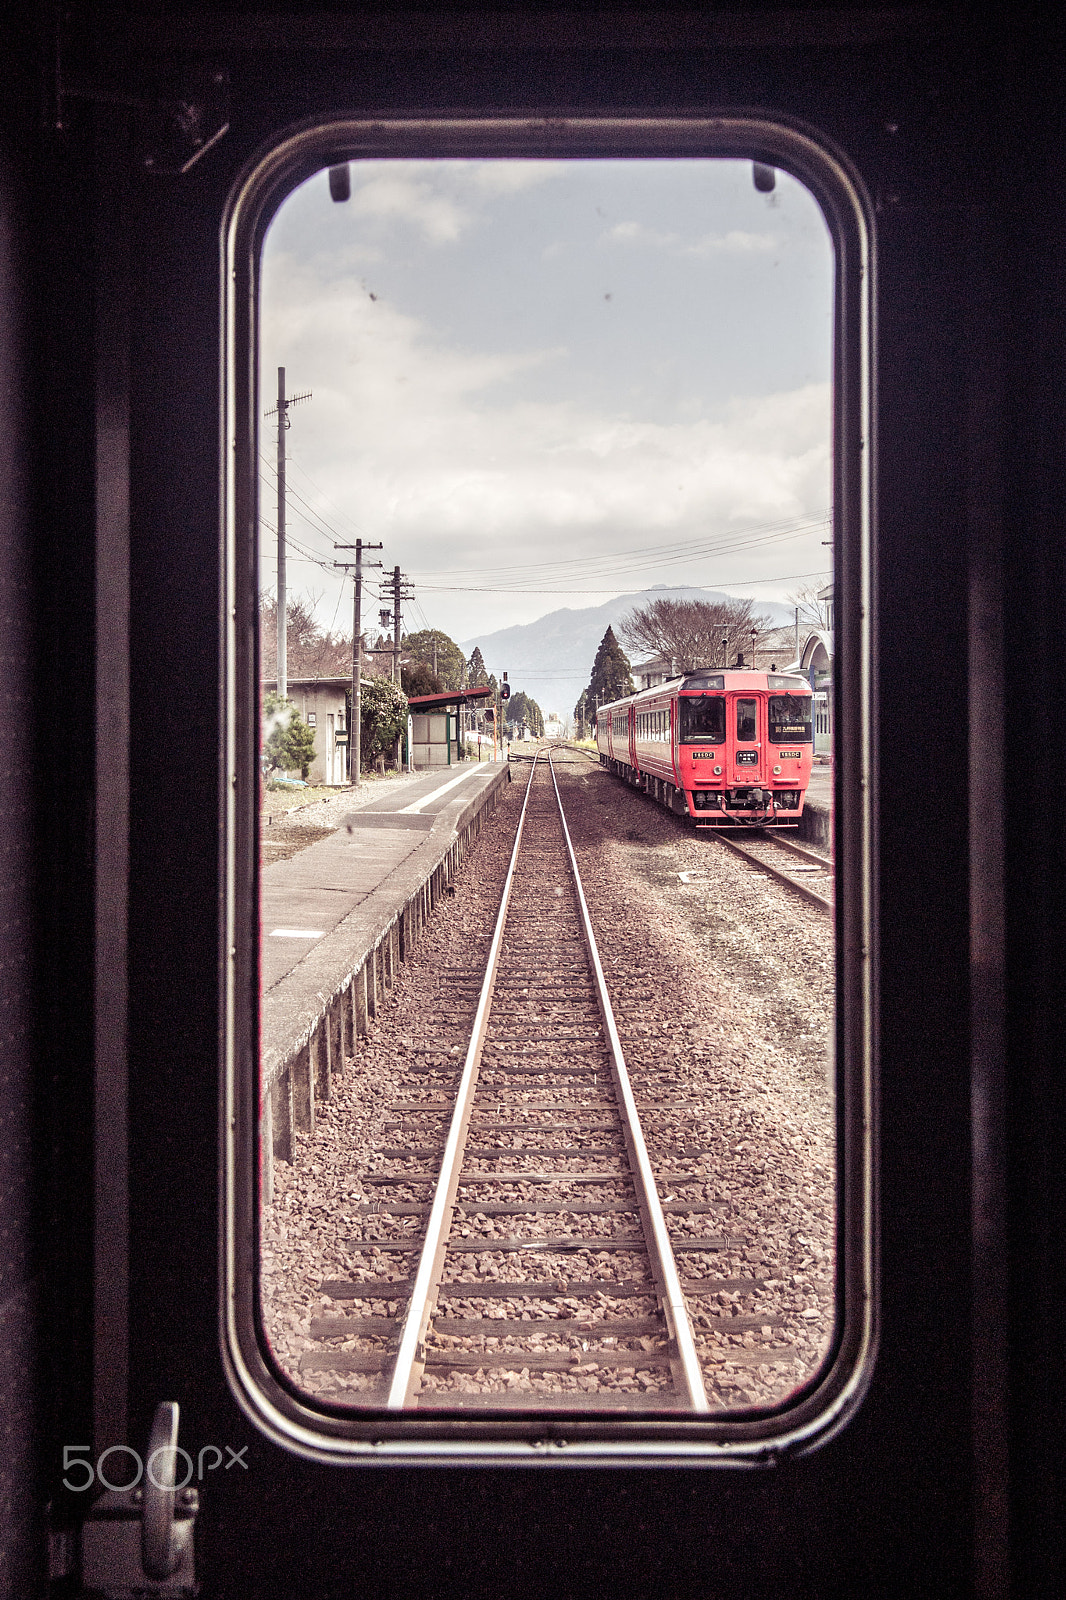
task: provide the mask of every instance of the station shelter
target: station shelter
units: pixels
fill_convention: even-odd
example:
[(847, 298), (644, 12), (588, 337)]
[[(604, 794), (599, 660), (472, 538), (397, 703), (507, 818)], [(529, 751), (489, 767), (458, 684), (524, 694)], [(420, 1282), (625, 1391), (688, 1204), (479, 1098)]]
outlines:
[(449, 690), (436, 693), (409, 697), (410, 717), (410, 763), (416, 771), (449, 766), (462, 759), (462, 742), (461, 712), (468, 706), (482, 706), (491, 699), (492, 689), (488, 684), (463, 690)]

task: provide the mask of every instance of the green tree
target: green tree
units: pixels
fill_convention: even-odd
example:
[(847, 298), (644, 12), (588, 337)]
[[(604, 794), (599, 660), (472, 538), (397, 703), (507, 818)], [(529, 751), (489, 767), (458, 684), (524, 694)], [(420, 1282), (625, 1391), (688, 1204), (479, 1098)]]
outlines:
[(282, 701), (275, 692), (266, 694), (263, 705), (263, 761), (267, 773), (299, 771), (302, 779), (307, 780), (314, 756), (315, 742), (314, 730), (307, 725), (291, 701)]
[(522, 691), (514, 691), (506, 705), (506, 717), (513, 729), (524, 722), (535, 737), (542, 737), (544, 732), (544, 718), (538, 703)]
[(489, 684), (490, 680), (480, 648), (476, 646), (466, 665), (466, 683), (468, 688)]
[(405, 694), (409, 697), (442, 692), (446, 688), (440, 676), (433, 673), (431, 666), (420, 660), (415, 660), (408, 666), (401, 667), (401, 685)]
[(390, 756), (397, 740), (407, 730), (408, 700), (401, 688), (385, 677), (369, 677), (362, 680), (360, 693), (361, 754), (364, 765), (369, 765), (377, 759)]
[(456, 689), (460, 687), (465, 664), (465, 658), (461, 649), (448, 635), (438, 629), (426, 629), (402, 637), (402, 649), (416, 662), (422, 663), (441, 680), (441, 689)]
[(618, 643), (612, 628), (608, 626), (597, 650), (593, 665), (589, 684), (575, 707), (575, 715), (584, 736), (584, 726), (591, 723), (597, 705), (617, 700), (634, 692), (629, 660)]

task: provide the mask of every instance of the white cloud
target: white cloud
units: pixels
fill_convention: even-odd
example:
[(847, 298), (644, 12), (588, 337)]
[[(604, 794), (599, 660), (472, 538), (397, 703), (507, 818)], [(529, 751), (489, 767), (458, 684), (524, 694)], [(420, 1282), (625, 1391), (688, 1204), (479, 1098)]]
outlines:
[[(382, 162), (353, 163), (352, 231), (332, 209), (328, 246), (305, 219), (269, 244), (264, 265), (264, 412), (274, 404), (274, 366), (286, 364), (290, 390), (313, 390), (313, 401), (294, 412), (288, 440), (294, 484), (342, 537), (385, 542), (382, 560), (411, 574), (427, 615), (459, 639), (493, 623), (527, 620), (559, 605), (595, 603), (588, 591), (617, 592), (655, 582), (721, 585), (804, 571), (824, 562), (819, 529), (790, 544), (749, 544), (742, 554), (686, 567), (660, 557), (663, 549), (819, 515), (830, 502), (831, 393), (818, 359), (777, 363), (777, 345), (756, 316), (743, 322), (758, 334), (733, 342), (712, 323), (701, 324), (699, 350), (689, 359), (684, 317), (640, 322), (659, 313), (658, 283), (664, 256), (688, 258), (691, 281), (705, 284), (711, 271), (698, 257), (756, 263), (778, 248), (779, 235), (745, 212), (738, 219), (756, 227), (703, 231), (716, 213), (676, 212), (678, 231), (662, 231), (627, 218), (592, 225), (603, 249), (629, 256), (630, 322), (600, 306), (604, 257), (587, 255), (589, 211), (535, 192), (570, 167), (558, 162)], [(566, 272), (522, 275), (505, 255), (515, 281), (485, 307), (469, 289), (492, 274), (493, 224), (534, 218), (527, 232), (533, 261), (565, 257)], [(458, 596), (432, 590), (431, 583), (506, 588), (510, 567), (588, 559), (590, 576), (545, 578), (548, 590), (573, 585), (572, 595)], [(324, 626), (340, 605), (340, 580), (313, 567), (295, 567), (292, 579), (324, 593)], [(289, 527), (322, 557), (331, 558), (332, 531), (310, 531), (296, 502)], [(264, 521), (271, 523), (273, 480), (264, 466)], [(754, 399), (728, 400), (741, 386), (774, 388)], [(410, 282), (424, 271), (429, 293), (411, 293)], [(263, 454), (273, 456), (271, 423), (264, 423)], [(264, 542), (264, 582), (271, 582), (269, 539)], [(614, 554), (647, 551), (647, 564)], [(509, 198), (533, 190), (529, 207)]]
[(683, 243), (677, 233), (663, 233), (650, 229), (635, 221), (625, 221), (614, 225), (607, 231), (604, 237), (609, 240), (624, 243), (631, 243), (675, 250)]
[(454, 243), (474, 224), (481, 210), (502, 196), (519, 193), (546, 182), (563, 172), (567, 163), (550, 161), (502, 161), (491, 162), (435, 161), (392, 163), (377, 161), (352, 164), (351, 214), (379, 227), (401, 222), (418, 230), (434, 245)]
[(773, 233), (754, 233), (741, 230), (730, 230), (724, 234), (710, 235), (686, 248), (685, 253), (698, 257), (716, 255), (747, 255), (772, 253), (780, 248), (780, 240)]
[(353, 184), (351, 202), (355, 215), (380, 222), (401, 220), (420, 229), (432, 243), (455, 241), (470, 220), (469, 214), (451, 199), (435, 190), (433, 186), (408, 174), (397, 171), (375, 173), (362, 182)]
[(676, 232), (663, 233), (650, 229), (635, 221), (626, 221), (613, 225), (603, 236), (606, 241), (662, 249), (673, 255), (706, 258), (716, 256), (739, 256), (772, 253), (780, 248), (780, 241), (774, 233), (757, 233), (741, 230), (730, 230), (724, 233), (709, 234), (691, 244)]
[(294, 416), (290, 448), (324, 490), (411, 572), (474, 565), (491, 546), (497, 560), (561, 559), (665, 539), (682, 540), (801, 515), (828, 504), (830, 398), (825, 384), (733, 403), (716, 419), (695, 415), (673, 422), (591, 409), (566, 397), (538, 401), (522, 396), (521, 374), (563, 359), (562, 349), (487, 352), (449, 347), (434, 339), (416, 319), (337, 281), (320, 287), (291, 262), (273, 262), (271, 303), (285, 302), (272, 316), (271, 359), (288, 365), (294, 385), (314, 373), (312, 406)]
[(474, 189), (490, 197), (520, 192), (566, 174), (571, 163), (564, 161), (528, 159), (524, 160), (503, 160), (469, 163)]

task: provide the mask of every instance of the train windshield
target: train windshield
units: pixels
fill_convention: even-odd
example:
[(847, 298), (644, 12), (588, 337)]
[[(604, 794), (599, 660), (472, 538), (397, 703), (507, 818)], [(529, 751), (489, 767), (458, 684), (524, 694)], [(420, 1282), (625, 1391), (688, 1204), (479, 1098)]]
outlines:
[[(797, 631), (787, 575), (831, 567), (834, 251), (815, 197), (783, 169), (759, 189), (748, 158), (490, 158), (374, 153), (352, 133), (354, 158), (300, 183), (271, 222), (261, 260), (257, 446), (237, 455), (258, 468), (259, 556), (258, 639), (240, 682), (260, 677), (245, 769), (258, 845), (259, 941), (250, 943), (244, 994), (260, 989), (248, 1037), (249, 1177), (257, 1183), (260, 1334), (289, 1385), (360, 1439), (422, 1438), (410, 1418), (465, 1440), (509, 1414), (539, 1440), (543, 1411), (624, 1429), (643, 1414), (718, 1419), (784, 1405), (820, 1370), (836, 1328), (835, 966), (829, 865), (806, 864), (824, 886), (822, 911), (695, 831), (800, 810), (798, 763), (760, 761), (768, 665), (792, 660)], [(810, 721), (809, 683), (784, 673), (768, 692)], [(718, 594), (707, 581), (780, 593)], [(554, 778), (529, 746), (552, 745)]]
[(770, 695), (768, 703), (769, 738), (773, 742), (792, 741), (810, 743), (813, 737), (812, 724), (812, 699), (810, 694)]
[(725, 739), (725, 700), (723, 695), (704, 694), (696, 696), (681, 696), (680, 701), (680, 743), (710, 742), (719, 743)]

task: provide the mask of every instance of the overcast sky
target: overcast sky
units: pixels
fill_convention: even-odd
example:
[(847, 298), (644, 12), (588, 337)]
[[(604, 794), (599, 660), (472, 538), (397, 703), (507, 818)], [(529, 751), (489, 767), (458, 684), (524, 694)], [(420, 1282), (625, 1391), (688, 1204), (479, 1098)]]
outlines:
[[(351, 587), (328, 570), (334, 540), (383, 542), (378, 558), (408, 575), (415, 599), (404, 608), (405, 627), (437, 626), (459, 640), (568, 606), (588, 606), (652, 584), (697, 584), (777, 600), (829, 570), (832, 248), (821, 214), (806, 190), (782, 173), (770, 197), (755, 192), (749, 163), (730, 161), (375, 161), (352, 164), (352, 200), (332, 204), (324, 172), (305, 184), (284, 204), (267, 237), (262, 274), (261, 411), (275, 406), (278, 365), (287, 367), (287, 392), (313, 396), (292, 409), (288, 445), (289, 593), (313, 596), (322, 626), (351, 632)], [(262, 418), (262, 585), (276, 586), (275, 419)], [(366, 622), (377, 622), (376, 584), (363, 600)]]

